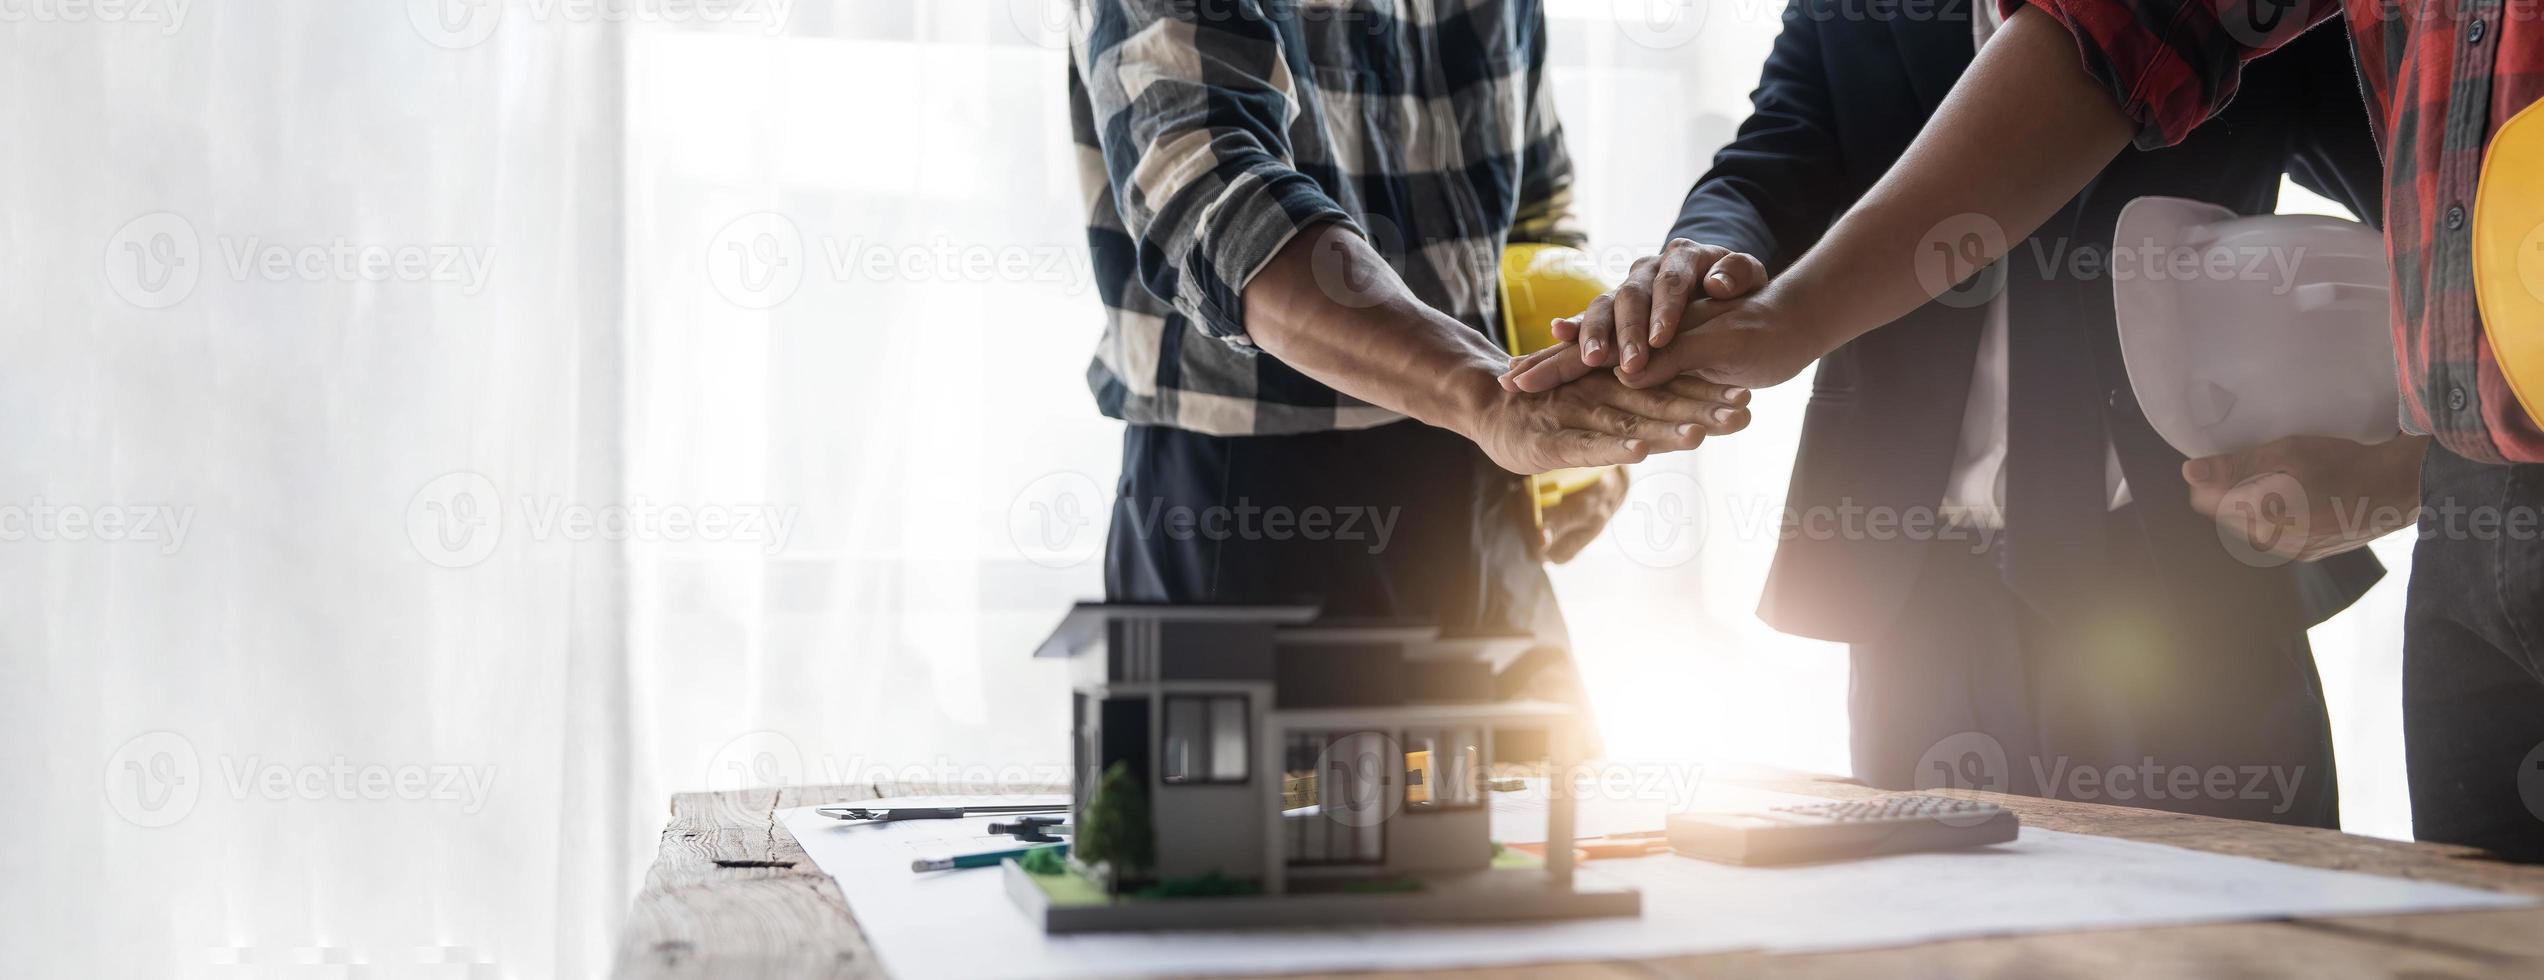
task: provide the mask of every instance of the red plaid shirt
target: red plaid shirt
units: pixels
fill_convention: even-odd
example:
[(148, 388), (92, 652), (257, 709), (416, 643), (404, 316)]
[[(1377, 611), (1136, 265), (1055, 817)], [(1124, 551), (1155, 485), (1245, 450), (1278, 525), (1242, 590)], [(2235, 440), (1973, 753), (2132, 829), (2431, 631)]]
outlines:
[(2483, 333), (2472, 279), (2470, 210), (2484, 149), (2496, 128), (2544, 94), (2544, 0), (1998, 0), (2009, 15), (2027, 2), (2060, 20), (2076, 37), (2088, 71), (2112, 91), (2139, 127), (2140, 147), (2171, 146), (2231, 100), (2242, 66), (2337, 12), (2346, 12), (2370, 116), (2387, 168), (2385, 235), (2395, 278), (2393, 329), (2397, 346), (2405, 429), (2434, 435), (2449, 451), (2480, 461), (2544, 462), (2544, 438), (2508, 388)]

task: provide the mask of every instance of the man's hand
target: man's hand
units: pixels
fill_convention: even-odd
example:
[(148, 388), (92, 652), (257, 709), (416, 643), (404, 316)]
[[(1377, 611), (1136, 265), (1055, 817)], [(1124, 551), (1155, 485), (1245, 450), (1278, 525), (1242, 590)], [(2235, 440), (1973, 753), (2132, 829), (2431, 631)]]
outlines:
[[(1690, 323), (1670, 345), (1651, 353), (1638, 368), (1618, 367), (1616, 377), (1629, 387), (1646, 388), (1686, 374), (1741, 389), (1772, 386), (1788, 380), (1836, 345), (1808, 327), (1808, 320), (1786, 314), (1773, 287), (1751, 296), (1732, 300), (1700, 299), (1688, 305), (1679, 323)], [(1560, 344), (1517, 361), (1504, 376), (1504, 385), (1519, 391), (1544, 391), (1560, 387), (1598, 370), (1572, 354), (1572, 344)]]
[(1624, 467), (1609, 467), (1596, 483), (1566, 495), (1543, 514), (1544, 553), (1547, 559), (1556, 564), (1567, 563), (1597, 537), (1620, 506), (1626, 494), (1628, 480)]
[(1636, 260), (1624, 284), (1595, 300), (1583, 314), (1557, 322), (1554, 330), (1558, 339), (1578, 342), (1579, 359), (1588, 366), (1616, 366), (1627, 371), (1640, 370), (1652, 349), (1666, 347), (1677, 334), (1686, 305), (1701, 298), (1727, 299), (1751, 292), (1766, 282), (1764, 266), (1752, 255), (1680, 238), (1671, 240), (1659, 254)]
[(1569, 467), (1637, 462), (1653, 453), (1692, 448), (1708, 434), (1736, 431), (1747, 424), (1747, 393), (1695, 379), (1637, 390), (1610, 378), (1557, 392), (1527, 393), (1496, 382), (1510, 359), (1482, 333), (1420, 302), (1370, 245), (1346, 226), (1332, 223), (1296, 237), (1244, 288), (1245, 322), (1262, 350), (1343, 393), (1459, 434), (1478, 444), (1497, 464), (1522, 475)]
[(1670, 378), (1645, 390), (1631, 387), (1608, 375), (1545, 392), (1511, 391), (1496, 385), (1488, 375), (1465, 408), (1442, 423), (1478, 444), (1495, 463), (1515, 473), (1532, 474), (1569, 467), (1638, 463), (1651, 454), (1695, 448), (1708, 435), (1730, 434), (1744, 428), (1750, 420), (1747, 391), (1694, 378)]
[(2412, 522), (2419, 500), (2418, 474), (2429, 438), (2406, 435), (2371, 446), (2331, 437), (2300, 436), (2283, 439), (2240, 453), (2186, 460), (2183, 469), (2192, 508), (2217, 520), (2222, 532), (2278, 559), (2314, 560), (2351, 550)]

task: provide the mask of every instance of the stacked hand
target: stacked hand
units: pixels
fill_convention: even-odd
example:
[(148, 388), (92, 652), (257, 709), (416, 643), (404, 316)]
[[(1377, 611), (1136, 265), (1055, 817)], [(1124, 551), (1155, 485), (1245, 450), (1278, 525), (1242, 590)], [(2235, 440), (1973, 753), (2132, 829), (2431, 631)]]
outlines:
[(1826, 350), (1797, 325), (1767, 284), (1765, 268), (1753, 256), (1677, 238), (1660, 254), (1637, 261), (1627, 281), (1576, 318), (1556, 322), (1555, 332), (1564, 342), (1516, 361), (1504, 376), (1504, 387), (1523, 392), (1551, 391), (1608, 366), (1627, 387), (1649, 388), (1689, 374), (1736, 389), (1770, 386), (1788, 380)]
[(1669, 378), (1638, 390), (1612, 377), (1597, 377), (1549, 391), (1492, 390), (1488, 380), (1486, 400), (1465, 413), (1466, 421), (1456, 427), (1499, 465), (1515, 473), (1531, 474), (1566, 468), (1640, 462), (1651, 454), (1695, 448), (1709, 434), (1729, 434), (1744, 428), (1749, 420), (1747, 391), (1697, 378)]

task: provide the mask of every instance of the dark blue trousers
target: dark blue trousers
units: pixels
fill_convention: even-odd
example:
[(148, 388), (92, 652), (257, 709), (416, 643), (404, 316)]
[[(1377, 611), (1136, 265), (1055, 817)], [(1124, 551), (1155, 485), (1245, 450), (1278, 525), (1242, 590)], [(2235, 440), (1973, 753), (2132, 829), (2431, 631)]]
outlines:
[(2125, 530), (2135, 523), (2114, 515), (2110, 567), (2095, 598), (2061, 620), (2042, 615), (2007, 588), (1994, 550), (1978, 551), (1967, 540), (1934, 542), (1911, 598), (1888, 638), (1851, 645), (1851, 745), (1856, 777), (1889, 790), (1961, 787), (2309, 826), (2338, 827), (2338, 796), (2327, 711), (2305, 633), (2181, 613), (2163, 598), (2159, 569)]
[(2407, 605), (2403, 687), (2405, 740), (2415, 836), (2422, 840), (2479, 846), (2514, 862), (2544, 862), (2544, 539), (2544, 465), (2495, 465), (2472, 462), (2432, 445), (2423, 462), (2421, 514)]

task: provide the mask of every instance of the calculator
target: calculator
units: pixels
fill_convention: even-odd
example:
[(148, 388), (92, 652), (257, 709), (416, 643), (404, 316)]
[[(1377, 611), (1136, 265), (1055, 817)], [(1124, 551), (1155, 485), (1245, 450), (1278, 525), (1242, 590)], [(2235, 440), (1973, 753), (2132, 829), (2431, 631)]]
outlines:
[(1806, 804), (1743, 812), (1682, 814), (1668, 818), (1667, 840), (1676, 853), (1716, 862), (1746, 865), (1778, 865), (1845, 860), (1887, 854), (1967, 848), (2015, 840), (2020, 826), (2018, 815), (1993, 803), (1916, 794), (1901, 794), (1858, 800)]

